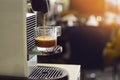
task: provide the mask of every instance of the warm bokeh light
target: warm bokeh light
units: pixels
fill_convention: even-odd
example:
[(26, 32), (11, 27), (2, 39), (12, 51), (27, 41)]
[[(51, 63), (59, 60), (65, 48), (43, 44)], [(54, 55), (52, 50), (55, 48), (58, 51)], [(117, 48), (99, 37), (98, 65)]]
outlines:
[(101, 16), (97, 16), (96, 18), (98, 22), (102, 21), (102, 17)]
[(96, 28), (99, 24), (95, 16), (96, 15), (92, 15), (90, 16), (89, 16), (88, 20), (86, 24), (86, 25), (91, 26), (96, 26)]
[(110, 11), (115, 13), (120, 14), (120, 0), (105, 0), (105, 6), (107, 7), (105, 7), (107, 11)]
[(106, 3), (116, 6), (117, 4), (117, 0), (106, 0)]
[(104, 10), (104, 0), (69, 0), (71, 1), (70, 4), (70, 9), (74, 10), (79, 11), (80, 14), (103, 14)]
[(120, 25), (120, 15), (116, 14), (112, 12), (106, 12), (105, 15), (105, 23), (108, 25), (116, 26)]
[(105, 15), (105, 20), (106, 24), (110, 24), (114, 23), (116, 15), (117, 14), (115, 14), (111, 12), (106, 12)]
[(120, 4), (120, 0), (106, 0), (106, 3), (116, 6)]
[(104, 4), (106, 5), (105, 10), (105, 23), (109, 25), (116, 26), (120, 25), (120, 0), (105, 0), (106, 3)]

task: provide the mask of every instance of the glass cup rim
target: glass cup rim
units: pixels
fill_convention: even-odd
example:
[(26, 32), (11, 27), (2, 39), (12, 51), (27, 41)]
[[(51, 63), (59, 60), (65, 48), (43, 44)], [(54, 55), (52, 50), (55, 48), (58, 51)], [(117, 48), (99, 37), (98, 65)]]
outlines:
[[(51, 29), (56, 28), (60, 28), (62, 26), (46, 26), (45, 28), (47, 29), (50, 29), (53, 28)], [(42, 26), (37, 26), (39, 27), (35, 27), (35, 29), (42, 29), (45, 27)]]

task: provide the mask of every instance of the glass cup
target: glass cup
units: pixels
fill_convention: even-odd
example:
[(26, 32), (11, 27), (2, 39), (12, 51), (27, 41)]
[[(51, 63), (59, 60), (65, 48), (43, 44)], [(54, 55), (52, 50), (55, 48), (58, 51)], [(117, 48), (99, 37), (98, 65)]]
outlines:
[(36, 35), (35, 40), (35, 45), (36, 45), (38, 50), (41, 51), (49, 51), (47, 52), (51, 51), (52, 51), (52, 50), (56, 45), (57, 47), (57, 37), (61, 35), (61, 26), (46, 26), (44, 27), (40, 26), (36, 28), (35, 31), (36, 32), (35, 35)]

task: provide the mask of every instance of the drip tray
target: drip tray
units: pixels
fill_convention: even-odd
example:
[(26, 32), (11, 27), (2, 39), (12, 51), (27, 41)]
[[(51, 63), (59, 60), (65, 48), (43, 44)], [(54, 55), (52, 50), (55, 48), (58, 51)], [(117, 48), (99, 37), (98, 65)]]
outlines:
[(39, 66), (35, 67), (35, 68), (28, 78), (31, 80), (70, 80), (68, 78), (68, 74), (66, 70), (56, 67), (50, 67), (42, 66)]
[(43, 51), (39, 50), (36, 46), (29, 51), (28, 50), (28, 54), (35, 55), (43, 56), (47, 56), (54, 55), (62, 53), (63, 49), (62, 50), (62, 46), (57, 45), (57, 46), (49, 48), (44, 48), (44, 50)]

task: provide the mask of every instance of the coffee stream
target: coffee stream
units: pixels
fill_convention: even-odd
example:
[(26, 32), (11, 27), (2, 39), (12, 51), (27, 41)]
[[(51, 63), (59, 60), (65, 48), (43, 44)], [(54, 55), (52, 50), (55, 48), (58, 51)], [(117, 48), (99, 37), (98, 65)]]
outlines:
[(44, 30), (43, 35), (46, 36), (46, 14), (44, 14), (43, 17), (43, 28)]

